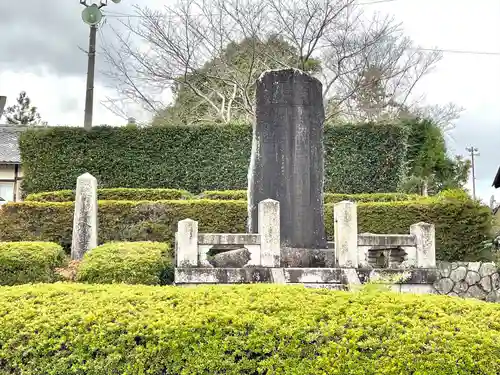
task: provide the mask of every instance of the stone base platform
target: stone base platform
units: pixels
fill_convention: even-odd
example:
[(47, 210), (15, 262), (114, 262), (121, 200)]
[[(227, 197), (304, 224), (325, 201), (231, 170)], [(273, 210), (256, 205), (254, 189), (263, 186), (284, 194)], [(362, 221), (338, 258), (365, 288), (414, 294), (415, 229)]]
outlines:
[(315, 288), (326, 288), (338, 290), (344, 290), (370, 282), (376, 281), (383, 284), (392, 284), (391, 289), (403, 292), (431, 293), (433, 289), (433, 284), (439, 276), (438, 269), (413, 269), (409, 270), (393, 269), (365, 269), (343, 268), (175, 268), (175, 285), (227, 284), (268, 283), (298, 285)]

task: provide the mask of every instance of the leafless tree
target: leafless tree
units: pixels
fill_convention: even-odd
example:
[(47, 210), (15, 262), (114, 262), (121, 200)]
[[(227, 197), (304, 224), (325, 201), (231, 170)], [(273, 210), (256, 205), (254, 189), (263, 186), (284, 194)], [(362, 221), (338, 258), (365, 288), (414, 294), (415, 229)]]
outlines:
[[(121, 23), (122, 32), (115, 28), (116, 42), (104, 45), (104, 54), (110, 68), (106, 74), (115, 84), (121, 99), (139, 103), (149, 112), (158, 113), (166, 107), (161, 92), (181, 86), (189, 92), (191, 106), (204, 108), (202, 120), (213, 119), (225, 123), (237, 118), (254, 116), (254, 81), (262, 71), (270, 68), (295, 67), (307, 70), (309, 62), (316, 59), (321, 60), (321, 69), (314, 72), (322, 82), (328, 118), (360, 119), (366, 111), (361, 98), (371, 89), (366, 85), (367, 72), (377, 71), (376, 86), (384, 89), (384, 98), (377, 106), (394, 107), (396, 112), (409, 104), (414, 87), (441, 57), (438, 53), (420, 51), (402, 34), (400, 26), (392, 18), (376, 15), (368, 19), (354, 0), (179, 0), (176, 4), (166, 7), (161, 11), (136, 7), (137, 17)], [(269, 48), (265, 42), (272, 36), (276, 36), (294, 48), (295, 54), (285, 54), (278, 49)], [(241, 44), (244, 40), (246, 44), (245, 62), (236, 63), (228, 51), (228, 46)]]

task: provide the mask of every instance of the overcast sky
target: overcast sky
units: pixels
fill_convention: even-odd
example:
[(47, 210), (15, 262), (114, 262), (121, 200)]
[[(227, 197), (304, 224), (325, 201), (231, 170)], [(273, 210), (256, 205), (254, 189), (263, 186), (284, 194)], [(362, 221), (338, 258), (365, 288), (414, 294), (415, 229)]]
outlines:
[[(500, 0), (399, 0), (384, 2), (373, 0), (363, 0), (362, 3), (378, 2), (364, 6), (367, 12), (379, 11), (393, 14), (402, 23), (408, 35), (421, 47), (466, 51), (491, 52), (499, 54), (472, 54), (447, 52), (435, 71), (421, 82), (417, 92), (426, 94), (428, 104), (454, 102), (466, 108), (455, 129), (448, 136), (448, 146), (453, 153), (465, 154), (465, 147), (473, 145), (481, 150), (476, 162), (477, 192), (486, 202), (495, 191), (490, 186), (500, 162)], [(9, 96), (8, 104), (12, 102), (21, 90), (26, 90), (43, 117), (50, 125), (82, 123), (85, 91), (86, 55), (78, 47), (85, 49), (88, 43), (88, 28), (80, 19), (82, 8), (77, 0), (26, 0), (10, 1), (0, 0), (0, 94)], [(114, 90), (105, 87), (104, 80), (98, 74), (95, 92), (94, 124), (122, 124), (124, 120), (114, 115), (98, 103), (108, 97), (115, 97)], [(133, 4), (159, 7), (167, 0), (124, 0), (119, 4), (110, 3), (107, 11), (133, 14)], [(141, 118), (144, 114), (132, 110), (129, 115)], [(110, 24), (116, 23), (118, 18), (107, 18)], [(103, 69), (102, 61), (97, 60), (97, 69)], [(500, 202), (500, 189), (495, 194)], [(105, 24), (102, 31), (110, 30)]]

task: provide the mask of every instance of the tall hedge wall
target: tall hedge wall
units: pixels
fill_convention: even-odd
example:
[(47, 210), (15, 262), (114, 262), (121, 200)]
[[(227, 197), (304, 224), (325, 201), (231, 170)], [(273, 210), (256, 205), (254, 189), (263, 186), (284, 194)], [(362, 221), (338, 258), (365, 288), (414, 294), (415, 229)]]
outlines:
[[(145, 128), (125, 127), (96, 127), (89, 131), (78, 128), (61, 127), (29, 130), (21, 135), (20, 148), (24, 174), (23, 190), (27, 193), (74, 189), (77, 177), (87, 171), (97, 177), (100, 188), (165, 188), (182, 189), (195, 193), (207, 190), (247, 189), (247, 172), (251, 148), (251, 126), (235, 124), (229, 126), (204, 125), (191, 127), (170, 126)], [(406, 152), (407, 131), (401, 126), (391, 125), (361, 124), (357, 125), (329, 126), (325, 127), (325, 190), (340, 193), (353, 193), (388, 192), (395, 191), (401, 181)]]
[(46, 375), (178, 374), (187, 375), (249, 375), (253, 374), (308, 375), (492, 375), (500, 373), (500, 307), (496, 304), (441, 296), (362, 292), (354, 293), (313, 290), (296, 286), (252, 285), (185, 288), (116, 285), (41, 284), (0, 288), (0, 374)]
[[(491, 210), (470, 200), (464, 201), (441, 199), (429, 199), (425, 201), (391, 202), (379, 202), (359, 203), (358, 208), (358, 220), (359, 232), (404, 234), (409, 232), (410, 225), (422, 221), (436, 224), (437, 258), (443, 260), (479, 260), (481, 253), (478, 245), (488, 237), (491, 226)], [(99, 239), (101, 243), (113, 241), (151, 241), (168, 242), (172, 244), (178, 221), (188, 218), (199, 221), (200, 232), (219, 233), (240, 233), (245, 232), (247, 213), (247, 203), (243, 201), (220, 200), (180, 200), (151, 202), (99, 201)], [(22, 202), (3, 205), (0, 209), (0, 241), (33, 241), (38, 240), (57, 242), (68, 248), (71, 242), (73, 203)], [(333, 238), (333, 204), (325, 204), (325, 224), (328, 237)]]

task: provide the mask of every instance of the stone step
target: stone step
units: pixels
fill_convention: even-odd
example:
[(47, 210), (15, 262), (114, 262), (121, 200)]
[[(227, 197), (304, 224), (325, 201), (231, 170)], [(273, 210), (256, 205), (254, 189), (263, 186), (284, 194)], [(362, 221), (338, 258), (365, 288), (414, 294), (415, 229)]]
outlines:
[(378, 281), (382, 283), (417, 284), (432, 284), (438, 278), (438, 271), (434, 269), (414, 269), (410, 270), (390, 269), (377, 270), (345, 268), (261, 268), (175, 268), (175, 284), (229, 284), (252, 283), (305, 284), (331, 284), (350, 285), (363, 284), (369, 281)]

